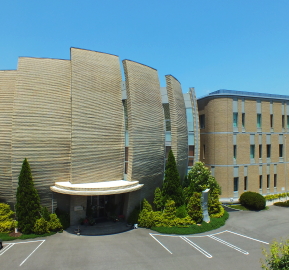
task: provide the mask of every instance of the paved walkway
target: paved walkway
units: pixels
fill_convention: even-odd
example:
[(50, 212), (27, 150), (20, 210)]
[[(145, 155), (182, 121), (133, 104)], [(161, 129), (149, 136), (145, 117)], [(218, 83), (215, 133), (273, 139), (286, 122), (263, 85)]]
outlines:
[(107, 235), (119, 233), (127, 231), (132, 229), (132, 226), (127, 224), (126, 222), (120, 221), (116, 222), (110, 221), (103, 221), (105, 222), (100, 222), (92, 226), (86, 225), (73, 226), (69, 227), (66, 231), (72, 234), (76, 234), (76, 230), (80, 229), (80, 234), (83, 235)]

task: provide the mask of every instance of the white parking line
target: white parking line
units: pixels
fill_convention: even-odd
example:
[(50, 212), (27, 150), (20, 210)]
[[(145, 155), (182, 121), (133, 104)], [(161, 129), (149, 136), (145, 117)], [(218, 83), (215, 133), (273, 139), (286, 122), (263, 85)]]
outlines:
[(171, 254), (174, 254), (166, 247), (157, 239), (153, 236), (154, 235), (150, 233), (151, 236), (163, 247)]
[(227, 242), (221, 239), (211, 235), (208, 236), (208, 237), (217, 241), (223, 244), (228, 246), (229, 247), (234, 249), (246, 255), (250, 255), (248, 254), (250, 253), (242, 249)]
[(226, 232), (228, 232), (242, 237), (250, 239), (254, 241), (260, 242), (268, 245), (270, 244), (267, 242), (266, 242), (253, 238), (240, 234), (230, 231), (226, 230)]
[[(44, 240), (38, 240), (42, 242), (29, 254), (26, 258), (19, 266), (22, 266), (31, 255), (46, 241)], [(29, 241), (32, 242), (37, 242), (35, 241)], [(27, 243), (26, 241), (25, 243)]]
[(209, 258), (212, 258), (213, 256), (200, 247), (190, 240), (185, 237), (179, 237), (193, 247), (204, 255)]
[(9, 244), (3, 248), (0, 252), (0, 257), (2, 255), (14, 245), (15, 244)]

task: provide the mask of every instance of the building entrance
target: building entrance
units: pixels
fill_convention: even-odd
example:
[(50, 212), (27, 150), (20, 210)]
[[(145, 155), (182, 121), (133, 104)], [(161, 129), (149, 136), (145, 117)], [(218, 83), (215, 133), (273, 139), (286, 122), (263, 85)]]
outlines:
[(122, 194), (118, 194), (120, 195), (107, 195), (91, 196), (87, 196), (87, 204), (86, 215), (90, 223), (94, 223), (103, 221), (112, 220), (117, 220), (120, 215), (122, 215), (123, 207), (123, 198)]

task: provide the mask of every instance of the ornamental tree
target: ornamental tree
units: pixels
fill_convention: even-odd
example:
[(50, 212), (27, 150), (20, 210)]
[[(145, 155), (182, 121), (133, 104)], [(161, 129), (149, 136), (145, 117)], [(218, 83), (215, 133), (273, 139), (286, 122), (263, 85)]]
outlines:
[(16, 201), (17, 201), (15, 206), (17, 219), (18, 221), (18, 226), (22, 233), (28, 234), (33, 232), (33, 230), (36, 220), (40, 218), (40, 213), (41, 209), (40, 204), (40, 199), (36, 189), (35, 189), (32, 177), (30, 166), (26, 158), (25, 158), (23, 162), (21, 171), (18, 180), (18, 185), (16, 197)]
[(181, 186), (179, 173), (178, 172), (176, 162), (172, 150), (170, 150), (168, 157), (168, 158), (165, 169), (165, 176), (163, 185), (162, 190), (162, 195), (164, 199), (164, 203), (168, 200), (170, 199), (174, 201), (177, 207), (181, 206), (184, 202), (182, 186)]

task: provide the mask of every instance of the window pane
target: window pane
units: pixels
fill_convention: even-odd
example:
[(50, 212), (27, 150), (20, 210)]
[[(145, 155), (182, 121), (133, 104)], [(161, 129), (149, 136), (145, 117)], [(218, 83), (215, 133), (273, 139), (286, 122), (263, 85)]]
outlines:
[(270, 127), (273, 128), (273, 114), (271, 114), (270, 117)]
[(262, 175), (260, 175), (259, 178), (259, 189), (262, 189)]
[(199, 118), (200, 122), (199, 120), (200, 124), (200, 128), (202, 128), (200, 129), (205, 128), (205, 115), (200, 115)]
[(278, 187), (277, 186), (277, 174), (274, 174), (274, 188)]
[(261, 114), (257, 114), (257, 128), (261, 128), (262, 125)]
[(189, 156), (188, 166), (193, 166), (194, 164), (194, 158), (190, 157)]
[(283, 144), (279, 144), (279, 157), (283, 157)]
[(242, 127), (245, 127), (245, 113), (242, 113)]
[(190, 145), (194, 145), (194, 134), (189, 134), (188, 137), (188, 144)]
[(128, 151), (129, 151), (128, 147), (125, 147), (125, 161), (128, 161)]
[(267, 175), (267, 188), (271, 187), (270, 186), (270, 175)]
[(187, 156), (194, 156), (194, 146), (193, 145), (189, 145), (189, 155)]
[(251, 159), (255, 158), (255, 145), (250, 145), (250, 157)]
[(267, 145), (267, 158), (270, 158), (271, 156), (271, 145)]
[(259, 158), (262, 158), (262, 145), (260, 143), (259, 148)]
[(234, 192), (237, 192), (238, 190), (238, 177), (235, 177), (234, 180)]
[(245, 176), (244, 179), (244, 191), (248, 190), (247, 189), (247, 176)]
[(235, 144), (233, 147), (233, 158), (236, 159), (237, 153), (237, 147)]
[(233, 127), (237, 127), (238, 125), (238, 113), (233, 113)]

